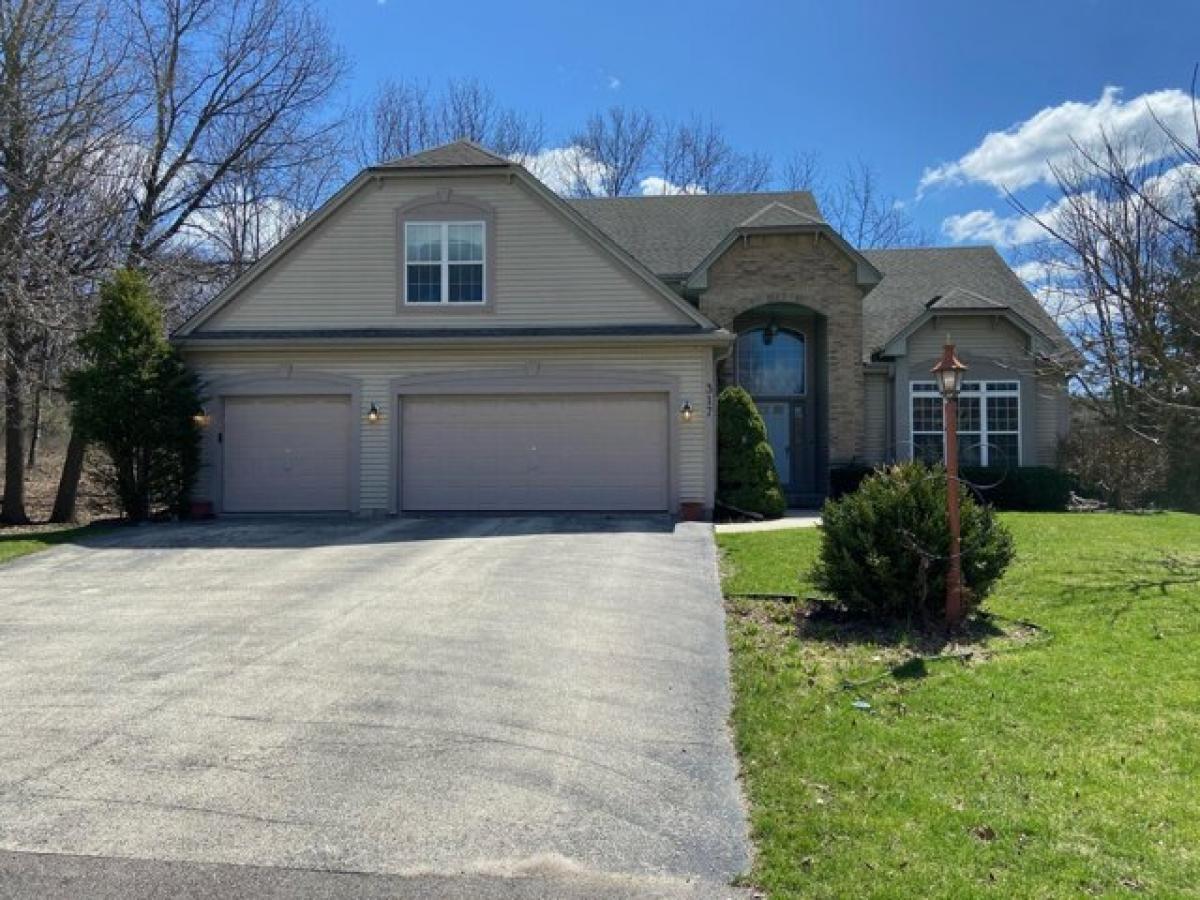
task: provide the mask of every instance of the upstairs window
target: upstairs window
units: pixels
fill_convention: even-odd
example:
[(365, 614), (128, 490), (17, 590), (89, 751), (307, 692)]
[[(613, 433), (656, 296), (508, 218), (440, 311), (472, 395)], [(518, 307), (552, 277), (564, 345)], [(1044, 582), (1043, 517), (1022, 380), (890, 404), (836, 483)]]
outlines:
[[(1020, 381), (969, 381), (963, 383), (958, 404), (958, 422), (959, 464), (966, 466), (1014, 467), (1020, 465)], [(935, 382), (911, 382), (911, 437), (914, 457), (932, 463), (944, 461), (945, 454), (943, 429), (943, 401)]]
[(405, 222), (405, 303), (411, 305), (440, 304), (485, 304), (485, 222)]

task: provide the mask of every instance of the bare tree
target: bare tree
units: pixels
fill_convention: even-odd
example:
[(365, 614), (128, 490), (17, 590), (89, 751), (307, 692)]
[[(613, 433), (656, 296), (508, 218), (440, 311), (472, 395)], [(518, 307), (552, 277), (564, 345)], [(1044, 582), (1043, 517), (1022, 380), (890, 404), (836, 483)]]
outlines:
[(769, 184), (771, 173), (769, 159), (759, 154), (743, 154), (733, 149), (722, 129), (713, 121), (694, 116), (686, 121), (668, 124), (662, 128), (658, 143), (658, 165), (664, 181), (663, 189), (693, 193), (717, 193), (750, 192), (764, 189)]
[(106, 219), (90, 206), (96, 174), (94, 167), (114, 129), (120, 87), (104, 36), (106, 24), (94, 5), (80, 0), (0, 0), (0, 311), (4, 356), (5, 417), (5, 485), (0, 521), (20, 524), (28, 520), (25, 504), (25, 442), (31, 370), (39, 366), (34, 351), (72, 317), (71, 295), (105, 241), (92, 228)]
[[(1200, 362), (1180, 357), (1174, 335), (1200, 332), (1200, 310), (1182, 304), (1173, 286), (1181, 257), (1194, 256), (1196, 203), (1200, 203), (1200, 171), (1192, 171), (1176, 157), (1160, 157), (1161, 149), (1148, 150), (1142, 143), (1155, 138), (1145, 136), (1122, 142), (1103, 137), (1098, 147), (1077, 147), (1072, 161), (1054, 168), (1058, 197), (1036, 211), (1010, 195), (1010, 202), (1043, 229), (1048, 239), (1040, 249), (1060, 321), (1071, 336), (1081, 357), (1064, 360), (1080, 394), (1096, 410), (1153, 441), (1164, 409), (1200, 414)], [(1147, 166), (1145, 158), (1160, 158)]]
[[(211, 247), (187, 247), (199, 224), (226, 203), (253, 161), (258, 175), (295, 172), (322, 162), (327, 137), (338, 129), (340, 121), (329, 113), (329, 102), (347, 68), (312, 0), (122, 0), (127, 40), (125, 76), (136, 93), (132, 107), (137, 113), (123, 152), (133, 177), (129, 180), (123, 245), (125, 265), (147, 269), (170, 304), (172, 295), (161, 290), (164, 284), (181, 283), (173, 269), (182, 258), (190, 264)], [(55, 521), (72, 519), (85, 448), (72, 434), (53, 512)], [(177, 319), (181, 310), (167, 308), (167, 320)]]
[(127, 259), (131, 265), (145, 265), (197, 217), (215, 205), (213, 193), (238, 176), (238, 167), (253, 157), (278, 171), (312, 165), (326, 148), (322, 139), (340, 124), (328, 114), (328, 102), (347, 68), (343, 55), (335, 48), (325, 23), (308, 0), (125, 0), (131, 20), (133, 73), (146, 113), (137, 124), (135, 151), (139, 154), (136, 194), (132, 199)]
[(528, 116), (501, 104), (490, 89), (475, 80), (451, 80), (439, 93), (420, 82), (388, 80), (381, 83), (371, 97), (353, 114), (351, 156), (357, 167), (363, 167), (412, 154), (459, 138), (474, 141), (503, 156), (520, 157), (536, 154), (544, 144), (544, 128), (540, 119)]
[(814, 194), (825, 218), (848, 242), (861, 249), (917, 246), (929, 242), (928, 236), (914, 222), (899, 199), (883, 190), (876, 172), (870, 165), (861, 160), (846, 165), (839, 179), (826, 179), (816, 154), (797, 152), (785, 163), (784, 182), (789, 190), (808, 190)]
[(621, 196), (635, 193), (644, 177), (658, 129), (656, 121), (648, 112), (613, 105), (605, 111), (591, 115), (582, 129), (571, 138), (571, 145), (578, 150), (570, 159), (573, 167), (571, 193), (576, 196)]
[(819, 155), (812, 151), (796, 151), (784, 163), (783, 180), (786, 189), (796, 191), (808, 191), (816, 195), (822, 194), (824, 181), (823, 170)]

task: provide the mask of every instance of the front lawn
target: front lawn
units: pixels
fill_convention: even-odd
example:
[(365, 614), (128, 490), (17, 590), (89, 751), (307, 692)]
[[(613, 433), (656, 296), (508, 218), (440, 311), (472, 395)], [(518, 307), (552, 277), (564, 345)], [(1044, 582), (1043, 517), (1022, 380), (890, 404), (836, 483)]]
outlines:
[[(1183, 515), (1005, 514), (1017, 542), (1018, 559), (988, 604), (1003, 629), (1028, 620), (1042, 629), (1019, 641), (998, 637), (969, 658), (890, 669), (910, 651), (902, 645), (798, 637), (793, 605), (774, 600), (729, 600), (729, 626), (736, 700), (734, 722), (758, 855), (750, 880), (777, 897), (942, 897), (1195, 896), (1200, 875), (1200, 517)], [(813, 589), (797, 577), (814, 558), (819, 536), (815, 529), (720, 535), (727, 594), (805, 594)]]
[(64, 527), (47, 530), (7, 532), (0, 528), (0, 564), (16, 558), (61, 544), (74, 542), (84, 534), (95, 534), (97, 529), (88, 526), (78, 527), (64, 526)]

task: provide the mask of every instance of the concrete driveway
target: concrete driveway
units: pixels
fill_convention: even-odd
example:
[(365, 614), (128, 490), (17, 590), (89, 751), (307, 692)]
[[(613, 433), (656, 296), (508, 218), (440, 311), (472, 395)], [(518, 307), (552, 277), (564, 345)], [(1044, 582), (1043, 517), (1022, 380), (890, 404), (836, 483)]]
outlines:
[(62, 547), (0, 567), (0, 851), (0, 889), (0, 893), (76, 887), (89, 896), (169, 892), (182, 896), (237, 893), (288, 896), (728, 896), (727, 881), (748, 866), (745, 828), (726, 723), (729, 704), (726, 644), (710, 528), (648, 518), (530, 517), (375, 521), (236, 521), (123, 530), (75, 547)]

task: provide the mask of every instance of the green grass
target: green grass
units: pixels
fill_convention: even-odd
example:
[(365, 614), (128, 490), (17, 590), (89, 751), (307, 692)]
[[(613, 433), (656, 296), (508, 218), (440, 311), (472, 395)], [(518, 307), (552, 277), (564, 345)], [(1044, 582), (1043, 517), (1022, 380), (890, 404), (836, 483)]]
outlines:
[(74, 542), (85, 534), (93, 534), (97, 533), (95, 528), (88, 526), (81, 527), (65, 527), (59, 530), (19, 534), (6, 534), (0, 529), (0, 565), (19, 557), (47, 549), (52, 546)]
[[(731, 599), (729, 625), (736, 698), (734, 720), (758, 854), (750, 880), (777, 897), (949, 897), (1200, 896), (1200, 516), (1007, 514), (1020, 556), (987, 605), (998, 616), (1032, 621), (1045, 630), (1033, 640), (978, 652), (972, 662), (945, 661), (928, 664), (924, 677), (896, 678), (888, 670), (902, 650), (860, 643), (799, 638), (789, 604)], [(721, 535), (727, 593), (806, 593), (812, 589), (798, 574), (813, 560), (820, 535), (814, 530)], [(856, 699), (870, 703), (869, 711), (851, 706)]]

